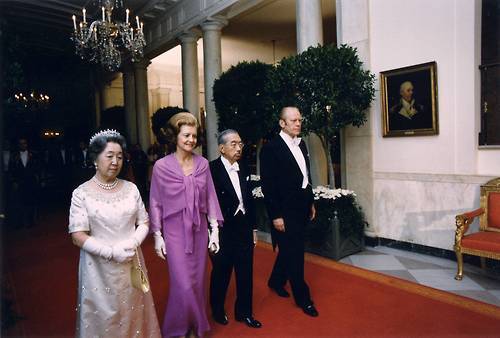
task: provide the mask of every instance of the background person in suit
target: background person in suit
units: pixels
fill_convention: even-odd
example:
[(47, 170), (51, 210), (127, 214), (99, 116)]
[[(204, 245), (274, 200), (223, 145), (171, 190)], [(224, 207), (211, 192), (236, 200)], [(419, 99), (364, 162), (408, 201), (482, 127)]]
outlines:
[(9, 163), (9, 173), (11, 178), (12, 188), (11, 194), (13, 203), (13, 214), (17, 226), (22, 227), (32, 227), (35, 223), (36, 213), (38, 202), (38, 195), (40, 187), (40, 175), (41, 167), (40, 162), (35, 153), (29, 149), (28, 140), (22, 137), (18, 141), (18, 151), (14, 152), (11, 157)]
[(80, 141), (78, 145), (78, 149), (74, 151), (72, 160), (73, 168), (73, 173), (72, 171), (73, 179), (73, 183), (74, 187), (77, 187), (84, 182), (88, 180), (92, 177), (95, 170), (88, 153), (88, 147), (86, 141)]
[(309, 173), (310, 167), (307, 149), (304, 142), (298, 136), (301, 131), (302, 117), (297, 107), (285, 107), (281, 110), (279, 123), (281, 130), (278, 136), (263, 146), (261, 153), (261, 175), (264, 200), (269, 217), (272, 221), (271, 233), (274, 248), (277, 244), (279, 251), (267, 285), (281, 297), (289, 297), (289, 293), (283, 288), (288, 280), (290, 283), (295, 302), (307, 315), (315, 317), (319, 315), (311, 300), (309, 288), (304, 278), (304, 232), (307, 221), (315, 217), (312, 188), (310, 182)]
[(256, 221), (252, 193), (249, 180), (250, 174), (245, 166), (239, 164), (244, 145), (238, 133), (234, 130), (229, 129), (220, 133), (218, 137), (218, 145), (221, 156), (210, 162), (210, 168), (220, 206), (224, 217), (224, 226), (220, 230), (219, 238), (220, 242), (220, 251), (216, 254), (211, 256), (212, 268), (210, 284), (210, 302), (213, 318), (218, 324), (226, 325), (228, 321), (224, 308), (226, 294), (233, 269), (235, 270), (237, 295), (234, 307), (236, 321), (244, 322), (248, 326), (254, 328), (261, 328), (261, 323), (252, 316), (253, 274), (253, 249), (257, 241)]

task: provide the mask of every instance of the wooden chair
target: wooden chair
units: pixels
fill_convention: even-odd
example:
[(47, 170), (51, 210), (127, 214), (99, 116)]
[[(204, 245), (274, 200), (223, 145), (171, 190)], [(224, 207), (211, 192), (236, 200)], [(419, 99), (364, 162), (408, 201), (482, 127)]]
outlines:
[[(481, 264), (484, 269), (485, 263), (485, 258), (500, 260), (500, 178), (496, 178), (481, 186), (480, 191), (480, 208), (476, 210), (461, 214), (456, 216), (456, 225), (454, 249), (457, 259), (458, 270), (455, 279), (462, 280), (463, 276), (463, 254), (475, 255), (481, 257)], [(479, 217), (480, 228), (478, 232), (466, 234), (470, 225), (476, 217)]]

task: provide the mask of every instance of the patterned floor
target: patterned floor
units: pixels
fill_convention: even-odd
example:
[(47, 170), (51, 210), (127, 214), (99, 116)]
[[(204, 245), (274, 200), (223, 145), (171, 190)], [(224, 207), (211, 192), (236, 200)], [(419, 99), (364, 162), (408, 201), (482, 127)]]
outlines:
[(495, 305), (500, 307), (500, 276), (491, 271), (483, 270), (478, 267), (467, 264), (464, 265), (464, 277), (462, 281), (456, 281), (454, 277), (456, 273), (456, 262), (446, 259), (380, 246), (376, 247), (369, 247), (364, 251), (354, 255), (344, 258), (340, 262), (362, 268), (393, 276), (434, 288), (457, 294), (491, 304)]
[[(500, 307), (500, 275), (490, 270), (483, 270), (479, 267), (464, 263), (464, 276), (462, 282), (454, 279), (457, 267), (456, 262), (451, 260), (382, 246), (377, 247), (368, 247), (362, 252), (340, 259), (342, 263), (393, 276), (410, 281), (484, 302)], [(259, 232), (259, 239), (270, 243), (269, 233)]]

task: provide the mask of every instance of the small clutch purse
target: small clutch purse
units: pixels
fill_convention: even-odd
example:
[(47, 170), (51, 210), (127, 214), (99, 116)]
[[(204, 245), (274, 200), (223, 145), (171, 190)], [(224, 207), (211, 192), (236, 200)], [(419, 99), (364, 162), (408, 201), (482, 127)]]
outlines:
[(142, 267), (138, 253), (137, 249), (132, 262), (131, 273), (131, 282), (132, 286), (141, 291), (145, 293), (149, 292), (150, 286), (148, 278), (146, 273)]

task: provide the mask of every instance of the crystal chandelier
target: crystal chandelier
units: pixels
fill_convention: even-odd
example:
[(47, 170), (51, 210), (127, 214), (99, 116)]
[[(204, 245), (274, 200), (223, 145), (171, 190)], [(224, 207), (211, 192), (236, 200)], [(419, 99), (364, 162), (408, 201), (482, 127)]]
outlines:
[(143, 23), (139, 21), (139, 17), (135, 16), (135, 26), (129, 22), (130, 11), (126, 8), (125, 15), (125, 22), (113, 22), (113, 9), (123, 7), (123, 0), (99, 0), (99, 5), (101, 9), (102, 19), (93, 21), (90, 25), (87, 23), (86, 8), (82, 8), (82, 21), (77, 25), (76, 15), (72, 15), (74, 30), (71, 38), (75, 44), (76, 52), (82, 59), (86, 59), (91, 62), (101, 64), (102, 67), (109, 71), (115, 71), (120, 67), (122, 55), (126, 58), (128, 54), (133, 62), (138, 62), (143, 56), (143, 50), (146, 44), (143, 33)]
[(33, 91), (29, 94), (25, 94), (21, 92), (15, 93), (13, 99), (10, 99), (9, 101), (17, 104), (18, 106), (31, 109), (40, 109), (47, 108), (50, 102), (50, 98), (48, 95), (40, 93), (36, 93)]

